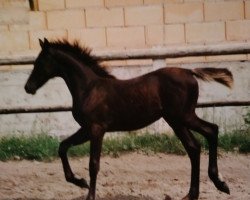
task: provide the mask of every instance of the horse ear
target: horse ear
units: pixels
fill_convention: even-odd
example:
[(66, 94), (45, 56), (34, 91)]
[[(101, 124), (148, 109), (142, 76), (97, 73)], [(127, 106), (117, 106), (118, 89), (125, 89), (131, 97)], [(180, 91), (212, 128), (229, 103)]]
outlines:
[(39, 43), (42, 49), (43, 49), (44, 45), (44, 42), (40, 39), (39, 38)]
[(42, 49), (46, 48), (49, 44), (49, 42), (45, 37), (43, 42), (40, 38), (39, 41), (40, 45)]
[(48, 38), (44, 38), (44, 46), (47, 46), (49, 43), (50, 42), (46, 39)]

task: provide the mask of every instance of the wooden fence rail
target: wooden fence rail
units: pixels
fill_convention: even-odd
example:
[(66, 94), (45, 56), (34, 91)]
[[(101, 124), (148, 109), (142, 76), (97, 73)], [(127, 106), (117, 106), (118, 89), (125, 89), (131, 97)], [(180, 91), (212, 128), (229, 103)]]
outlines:
[[(56, 107), (43, 107), (25, 108), (14, 108), (0, 109), (0, 114), (13, 114), (30, 113), (39, 113), (58, 112), (65, 112), (73, 110), (71, 106), (58, 106)], [(198, 103), (197, 108), (217, 107), (227, 107), (234, 106), (232, 107), (239, 106), (250, 106), (250, 101), (229, 101), (227, 102), (212, 102)]]
[[(233, 43), (231, 44), (207, 45), (197, 45), (174, 47), (150, 48), (152, 49), (132, 49), (128, 50), (110, 51), (93, 51), (93, 55), (95, 55), (100, 61), (115, 60), (140, 59), (156, 59), (175, 58), (179, 57), (202, 56), (222, 55), (245, 54), (250, 54), (250, 43)], [(0, 65), (16, 65), (29, 64), (33, 64), (36, 56), (28, 56), (8, 55), (10, 56), (0, 57)]]

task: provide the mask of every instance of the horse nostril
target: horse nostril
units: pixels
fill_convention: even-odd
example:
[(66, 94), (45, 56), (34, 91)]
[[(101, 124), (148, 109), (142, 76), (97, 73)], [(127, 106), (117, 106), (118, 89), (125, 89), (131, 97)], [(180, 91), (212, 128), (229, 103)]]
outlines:
[(24, 88), (27, 93), (28, 93), (28, 89), (29, 91), (28, 86), (27, 84), (26, 84)]

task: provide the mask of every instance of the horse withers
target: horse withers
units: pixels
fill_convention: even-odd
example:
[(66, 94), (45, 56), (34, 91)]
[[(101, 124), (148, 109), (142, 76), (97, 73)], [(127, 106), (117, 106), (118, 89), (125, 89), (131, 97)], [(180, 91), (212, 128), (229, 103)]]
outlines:
[[(191, 162), (191, 180), (189, 192), (182, 200), (193, 200), (198, 199), (199, 195), (200, 153), (200, 145), (195, 138), (190, 130), (196, 131), (202, 135), (207, 139), (209, 147), (209, 158), (208, 175), (218, 190), (230, 194), (229, 189), (226, 183), (221, 180), (219, 176), (217, 161), (218, 126), (200, 119), (195, 112), (199, 92), (198, 85), (196, 78), (206, 81), (215, 81), (231, 88), (233, 81), (232, 73), (227, 69), (223, 68), (198, 68), (192, 69), (172, 68), (163, 68), (135, 78), (127, 80), (119, 80), (109, 73), (99, 64), (98, 59), (90, 54), (90, 50), (81, 46), (76, 42), (72, 44), (66, 41), (54, 41), (50, 42), (46, 39), (43, 41), (39, 39), (42, 50), (34, 63), (34, 68), (25, 86), (26, 93), (33, 94), (49, 80), (55, 77), (61, 77), (65, 82), (68, 87), (73, 99), (72, 112), (74, 119), (78, 122), (81, 127), (78, 131), (68, 138), (60, 143), (59, 152), (65, 175), (66, 180), (80, 187), (89, 189), (86, 200), (95, 200), (97, 174), (100, 167), (100, 158), (103, 139), (105, 132), (118, 131), (130, 131), (144, 127), (162, 118), (170, 125), (175, 133), (182, 143), (187, 152)], [(90, 184), (84, 179), (80, 179), (76, 178), (71, 169), (67, 156), (68, 149), (72, 146), (81, 144), (90, 141), (90, 157), (89, 166)]]

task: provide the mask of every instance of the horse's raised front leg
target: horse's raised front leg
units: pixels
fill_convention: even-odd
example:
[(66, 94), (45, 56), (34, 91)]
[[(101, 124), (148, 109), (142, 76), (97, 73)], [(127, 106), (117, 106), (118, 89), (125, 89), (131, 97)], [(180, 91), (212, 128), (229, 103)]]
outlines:
[(82, 188), (89, 188), (89, 187), (85, 179), (79, 179), (75, 177), (72, 171), (68, 160), (67, 153), (68, 149), (72, 146), (78, 145), (88, 141), (90, 139), (89, 134), (90, 133), (85, 132), (83, 128), (81, 128), (74, 134), (60, 143), (59, 150), (58, 152), (61, 159), (65, 176), (66, 180), (69, 182), (74, 184)]
[(191, 162), (191, 180), (189, 193), (182, 199), (184, 200), (197, 200), (199, 196), (199, 187), (200, 167), (200, 153), (201, 149), (200, 145), (194, 137), (192, 133), (184, 126), (180, 125), (176, 125), (172, 127), (177, 136), (181, 141), (183, 145), (187, 152)]
[(86, 200), (95, 200), (96, 182), (98, 172), (100, 168), (100, 158), (101, 154), (102, 144), (104, 133), (104, 131), (101, 126), (97, 125), (93, 125), (92, 127), (90, 143), (90, 159), (89, 164), (90, 182), (90, 186), (88, 195)]

